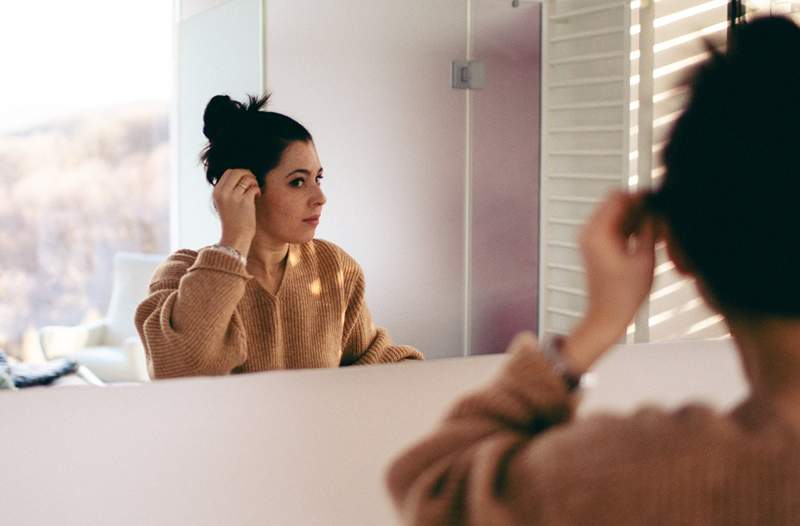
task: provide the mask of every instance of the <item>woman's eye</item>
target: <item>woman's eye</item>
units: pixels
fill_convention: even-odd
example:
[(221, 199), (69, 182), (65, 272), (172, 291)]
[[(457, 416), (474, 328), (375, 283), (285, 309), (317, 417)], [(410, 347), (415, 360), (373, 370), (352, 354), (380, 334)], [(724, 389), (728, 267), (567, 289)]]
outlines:
[(324, 179), (324, 176), (320, 175), (319, 175), (317, 176), (316, 177), (316, 182), (319, 184), (321, 184), (322, 179)]
[(298, 188), (302, 187), (305, 181), (301, 178), (298, 178), (293, 180), (289, 183), (289, 185)]

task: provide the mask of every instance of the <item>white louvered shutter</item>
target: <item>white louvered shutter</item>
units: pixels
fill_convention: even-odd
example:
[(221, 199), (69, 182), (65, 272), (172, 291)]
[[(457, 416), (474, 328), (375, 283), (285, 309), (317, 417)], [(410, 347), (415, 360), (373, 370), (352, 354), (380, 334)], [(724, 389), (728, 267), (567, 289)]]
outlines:
[(593, 209), (611, 189), (627, 186), (629, 168), (630, 2), (587, 0), (549, 0), (544, 6), (542, 117), (542, 145), (540, 247), (540, 333), (566, 333), (582, 315), (586, 304), (585, 278), (577, 242), (579, 230)]
[[(634, 3), (632, 13), (632, 57), (631, 124), (639, 123), (639, 111), (645, 112), (645, 122), (651, 123), (650, 134), (640, 134), (637, 127), (632, 128), (631, 159), (630, 170), (632, 187), (647, 187), (658, 184), (665, 171), (662, 162), (662, 155), (672, 127), (687, 103), (688, 91), (685, 82), (694, 69), (707, 58), (704, 39), (724, 46), (727, 29), (727, 12), (728, 0), (660, 0), (654, 3)], [(727, 334), (722, 318), (706, 308), (693, 283), (678, 274), (669, 260), (664, 247), (657, 249), (656, 275), (650, 298), (637, 322), (636, 341), (659, 341), (676, 339), (717, 337)], [(642, 95), (643, 104), (639, 100), (639, 82), (640, 67), (642, 75), (649, 71), (653, 80)], [(639, 156), (647, 155), (648, 147), (652, 153), (651, 172), (639, 173)], [(651, 43), (649, 47), (639, 54), (639, 43)]]

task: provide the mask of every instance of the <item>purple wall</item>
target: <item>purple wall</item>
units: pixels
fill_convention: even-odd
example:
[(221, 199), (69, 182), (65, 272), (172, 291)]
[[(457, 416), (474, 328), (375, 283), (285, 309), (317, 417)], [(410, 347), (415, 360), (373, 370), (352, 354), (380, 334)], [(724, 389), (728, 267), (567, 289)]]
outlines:
[(473, 13), (474, 35), (474, 57), (485, 64), (486, 87), (472, 92), (473, 183), (472, 192), (471, 355), (503, 352), (513, 335), (522, 330), (537, 330), (539, 225), (540, 69), (540, 5), (523, 3), (518, 9), (510, 8), (510, 3), (478, 2)]

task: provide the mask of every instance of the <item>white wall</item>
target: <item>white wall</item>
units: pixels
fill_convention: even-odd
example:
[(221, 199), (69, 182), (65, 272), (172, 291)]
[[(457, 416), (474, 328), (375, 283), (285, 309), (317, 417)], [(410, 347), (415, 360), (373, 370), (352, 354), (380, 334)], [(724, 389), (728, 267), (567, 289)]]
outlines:
[(179, 13), (178, 41), (177, 138), (178, 143), (176, 180), (173, 185), (173, 224), (172, 248), (197, 248), (219, 241), (220, 227), (212, 206), (210, 189), (199, 161), (199, 154), (207, 142), (202, 133), (202, 113), (211, 96), (225, 92), (234, 97), (242, 97), (247, 93), (261, 92), (262, 72), (262, 0), (232, 0), (227, 2), (207, 0), (181, 0)]
[(461, 355), (463, 351), (464, 311), (464, 229), (466, 92), (450, 89), (450, 61), (466, 57), (466, 10), (464, 0), (442, 0), (435, 2), (409, 2), (402, 0), (315, 0), (312, 4), (290, 0), (270, 0), (267, 4), (267, 87), (274, 95), (272, 109), (292, 115), (308, 127), (314, 137), (326, 176), (324, 183), (328, 201), (317, 236), (340, 244), (362, 264), (367, 277), (367, 299), (377, 324), (385, 325), (396, 341), (417, 346), (430, 358)]

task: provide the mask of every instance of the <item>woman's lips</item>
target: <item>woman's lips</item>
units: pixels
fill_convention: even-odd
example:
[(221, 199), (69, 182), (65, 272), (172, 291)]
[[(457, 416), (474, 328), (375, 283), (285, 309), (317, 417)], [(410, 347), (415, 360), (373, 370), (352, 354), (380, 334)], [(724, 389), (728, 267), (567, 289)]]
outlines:
[(308, 224), (314, 226), (318, 225), (320, 221), (320, 216), (313, 216), (303, 220), (303, 222)]

